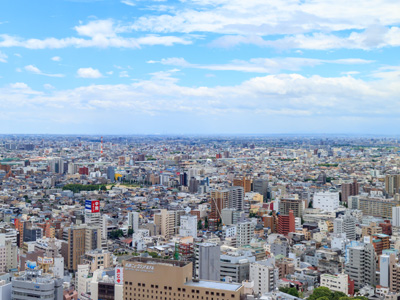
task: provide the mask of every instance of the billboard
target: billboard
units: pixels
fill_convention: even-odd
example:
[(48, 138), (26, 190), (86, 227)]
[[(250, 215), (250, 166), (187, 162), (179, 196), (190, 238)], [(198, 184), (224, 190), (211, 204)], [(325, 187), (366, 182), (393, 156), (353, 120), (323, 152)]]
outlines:
[(115, 272), (115, 284), (123, 284), (123, 268), (121, 267), (116, 267)]
[(85, 203), (85, 210), (90, 211), (92, 213), (99, 213), (100, 211), (100, 201), (98, 200), (86, 200)]

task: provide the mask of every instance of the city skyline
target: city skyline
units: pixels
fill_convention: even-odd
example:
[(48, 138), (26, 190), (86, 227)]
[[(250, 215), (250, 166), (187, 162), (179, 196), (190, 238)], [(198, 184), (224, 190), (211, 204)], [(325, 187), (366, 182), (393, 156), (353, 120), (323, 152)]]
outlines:
[(395, 135), (399, 133), (393, 125), (399, 119), (398, 96), (400, 92), (400, 64), (398, 55), (400, 39), (398, 4), (388, 0), (373, 1), (367, 5), (364, 1), (270, 1), (218, 1), (200, 0), (192, 1), (86, 0), (52, 1), (46, 0), (39, 6), (31, 1), (4, 1), (0, 13), (0, 134), (162, 134), (347, 134)]

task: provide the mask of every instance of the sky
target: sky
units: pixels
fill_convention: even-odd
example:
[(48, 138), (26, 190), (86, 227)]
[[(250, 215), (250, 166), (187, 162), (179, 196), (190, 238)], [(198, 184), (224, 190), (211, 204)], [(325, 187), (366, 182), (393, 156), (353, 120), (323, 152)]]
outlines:
[(356, 134), (399, 134), (400, 108), (400, 2), (395, 0), (177, 0), (2, 0), (0, 6), (0, 134), (222, 134), (339, 133)]

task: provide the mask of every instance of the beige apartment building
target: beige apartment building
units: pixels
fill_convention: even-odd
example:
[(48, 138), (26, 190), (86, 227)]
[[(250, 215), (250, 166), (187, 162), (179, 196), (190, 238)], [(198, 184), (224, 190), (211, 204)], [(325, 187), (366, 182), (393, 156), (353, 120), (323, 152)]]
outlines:
[(124, 285), (123, 290), (124, 300), (146, 300), (150, 299), (157, 300), (186, 300), (190, 299), (209, 300), (236, 300), (243, 299), (243, 288), (242, 284), (197, 280), (192, 280), (192, 263), (188, 262), (137, 257), (128, 260), (123, 262), (123, 279)]

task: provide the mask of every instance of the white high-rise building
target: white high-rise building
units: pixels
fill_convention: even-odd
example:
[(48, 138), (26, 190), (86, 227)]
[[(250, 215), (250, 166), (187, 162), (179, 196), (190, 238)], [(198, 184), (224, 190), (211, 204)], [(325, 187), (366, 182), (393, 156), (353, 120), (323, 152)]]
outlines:
[(254, 281), (254, 290), (255, 294), (261, 294), (270, 292), (274, 291), (277, 287), (277, 283), (279, 279), (279, 268), (275, 267), (275, 258), (271, 258), (261, 261), (257, 261), (250, 264), (250, 281)]
[(139, 216), (140, 216), (138, 212), (128, 212), (128, 227), (129, 225), (135, 234), (138, 231), (139, 227)]
[(392, 207), (392, 226), (399, 227), (400, 227), (400, 206), (395, 206), (397, 207)]
[(343, 215), (338, 218), (335, 219), (333, 223), (334, 223), (334, 233), (336, 234), (340, 234), (344, 233), (346, 234), (346, 238), (350, 240), (355, 240), (356, 238), (356, 218), (352, 216), (349, 210), (348, 209), (343, 217)]
[(319, 193), (315, 193), (314, 195), (313, 202), (313, 206), (314, 208), (318, 208), (325, 211), (331, 212), (338, 208), (339, 206), (339, 193), (337, 192), (321, 192)]
[(219, 244), (209, 243), (202, 243), (196, 244), (195, 253), (195, 273), (197, 278), (201, 280), (205, 280), (220, 281), (220, 258), (221, 252)]
[(184, 215), (180, 217), (180, 224), (179, 235), (183, 237), (187, 236), (191, 236), (195, 238), (197, 237), (197, 216), (193, 215)]
[(254, 230), (255, 226), (253, 222), (249, 221), (245, 221), (247, 222), (241, 222), (237, 224), (237, 247), (239, 247), (250, 244), (250, 242), (254, 235)]

